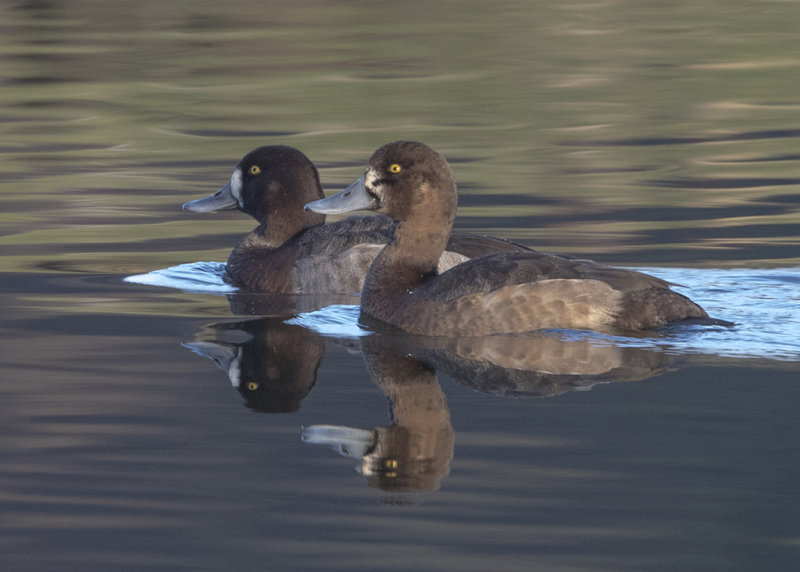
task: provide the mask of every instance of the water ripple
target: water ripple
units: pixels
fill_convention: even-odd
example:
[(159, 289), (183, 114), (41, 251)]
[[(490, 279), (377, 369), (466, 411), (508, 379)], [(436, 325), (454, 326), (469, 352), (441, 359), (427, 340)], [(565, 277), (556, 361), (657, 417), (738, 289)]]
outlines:
[(714, 177), (681, 177), (677, 178), (652, 180), (648, 183), (657, 187), (667, 188), (690, 189), (744, 189), (764, 187), (789, 186), (800, 184), (800, 178), (794, 177), (763, 177), (753, 178), (742, 177), (736, 178)]
[[(681, 354), (700, 354), (736, 358), (762, 358), (785, 361), (794, 361), (800, 358), (800, 268), (766, 269), (697, 269), (675, 268), (638, 268), (675, 284), (674, 289), (690, 296), (713, 316), (735, 322), (734, 328), (698, 326), (682, 326), (667, 328), (650, 335), (632, 337), (607, 335), (588, 332), (558, 333), (574, 336), (601, 344), (649, 348)], [(367, 335), (371, 332), (359, 324), (359, 307), (352, 305), (334, 305), (312, 312), (302, 313), (287, 322), (309, 328), (324, 336), (350, 338)]]
[(130, 276), (123, 278), (125, 282), (154, 286), (172, 288), (188, 292), (216, 294), (222, 295), (236, 292), (237, 288), (225, 281), (225, 263), (217, 262), (194, 262), (157, 270), (144, 274)]
[[(800, 360), (800, 268), (754, 269), (659, 268), (636, 268), (675, 284), (674, 289), (689, 296), (708, 311), (711, 316), (734, 322), (735, 328), (684, 327), (666, 328), (646, 337), (607, 336), (591, 333), (579, 334), (599, 343), (612, 343), (625, 346), (647, 347), (680, 353), (698, 353), (729, 357), (757, 357), (778, 360)], [(220, 262), (196, 262), (124, 278), (126, 282), (179, 289), (187, 292), (223, 295), (237, 292), (236, 288), (225, 281), (225, 264)], [(310, 312), (301, 312), (287, 322), (308, 328), (324, 336), (339, 338), (357, 338), (371, 333), (359, 324), (359, 306), (335, 304)]]
[(563, 146), (611, 147), (680, 145), (746, 141), (794, 138), (800, 137), (800, 129), (789, 128), (785, 129), (759, 130), (731, 133), (692, 136), (670, 137), (637, 137), (597, 140), (580, 140), (561, 142)]
[(372, 333), (359, 324), (360, 306), (356, 305), (332, 305), (315, 311), (300, 313), (295, 317), (286, 321), (287, 324), (303, 326), (325, 336), (347, 339), (357, 338)]

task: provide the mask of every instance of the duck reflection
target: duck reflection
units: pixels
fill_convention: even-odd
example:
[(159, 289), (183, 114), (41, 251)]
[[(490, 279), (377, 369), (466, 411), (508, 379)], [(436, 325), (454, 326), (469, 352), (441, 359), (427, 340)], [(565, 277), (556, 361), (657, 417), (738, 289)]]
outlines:
[(227, 295), (231, 313), (240, 316), (281, 317), (285, 319), (302, 312), (309, 312), (333, 305), (358, 305), (360, 299), (358, 294), (276, 294), (242, 290), (235, 293)]
[(324, 354), (324, 343), (322, 337), (304, 327), (284, 324), (282, 319), (272, 318), (260, 318), (241, 321), (212, 323), (202, 327), (195, 336), (195, 340), (181, 345), (200, 355), (212, 359), (221, 370), (226, 373), (232, 385), (244, 398), (247, 407), (256, 411), (270, 413), (282, 413), (295, 412), (316, 383), (316, 376)]
[(362, 338), (361, 347), (370, 377), (389, 400), (392, 424), (368, 430), (326, 425), (314, 425), (303, 429), (303, 440), (308, 443), (327, 444), (343, 455), (361, 459), (360, 471), (366, 478), (369, 485), (385, 490), (399, 492), (437, 490), (442, 479), (449, 473), (449, 464), (453, 456), (454, 434), (446, 399), (433, 368), (421, 361), (404, 353), (398, 348), (396, 339), (388, 336), (373, 335)]
[[(357, 340), (329, 340), (350, 350), (360, 350), (371, 378), (390, 403), (390, 424), (367, 429), (333, 425), (313, 425), (303, 428), (302, 438), (305, 443), (328, 445), (341, 454), (358, 460), (359, 469), (369, 485), (392, 492), (429, 491), (438, 489), (449, 471), (454, 449), (454, 434), (446, 398), (437, 378), (438, 371), (461, 384), (484, 393), (506, 397), (546, 397), (589, 388), (601, 383), (643, 380), (661, 374), (675, 366), (673, 356), (653, 348), (625, 347), (612, 338), (576, 338), (574, 332), (545, 332), (523, 336), (493, 336), (481, 338), (429, 338), (384, 331), (364, 336)], [(248, 408), (264, 413), (296, 412), (314, 386), (325, 349), (325, 338), (304, 326), (285, 323), (282, 318), (256, 318), (236, 322), (226, 321), (204, 325), (192, 341), (182, 345), (203, 356), (213, 360), (243, 397)]]
[(521, 336), (491, 336), (480, 338), (403, 338), (402, 349), (464, 385), (485, 393), (509, 397), (542, 397), (558, 395), (571, 391), (586, 390), (603, 383), (643, 380), (667, 372), (674, 364), (675, 358), (661, 351), (650, 348), (626, 347), (605, 339), (584, 338), (571, 339), (558, 332), (544, 332)]
[(511, 397), (541, 397), (588, 389), (599, 383), (642, 380), (666, 372), (672, 360), (664, 353), (638, 348), (627, 348), (585, 340), (570, 340), (551, 335), (516, 337), (503, 336), (465, 339), (423, 338), (413, 336), (375, 334), (361, 339), (362, 352), (371, 378), (389, 399), (392, 425), (370, 430), (328, 425), (313, 425), (303, 429), (303, 440), (308, 443), (328, 445), (340, 454), (361, 460), (360, 471), (366, 478), (369, 485), (393, 492), (429, 491), (438, 489), (449, 468), (453, 456), (454, 434), (445, 396), (437, 379), (437, 370), (472, 388), (482, 392)]

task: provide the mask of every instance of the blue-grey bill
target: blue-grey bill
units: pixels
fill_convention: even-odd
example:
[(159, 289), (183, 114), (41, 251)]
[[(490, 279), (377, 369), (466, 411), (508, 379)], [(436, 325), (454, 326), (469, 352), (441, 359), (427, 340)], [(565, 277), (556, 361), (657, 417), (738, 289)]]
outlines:
[(333, 425), (311, 425), (302, 428), (302, 440), (307, 443), (327, 445), (340, 454), (344, 456), (360, 459), (375, 446), (376, 435), (374, 431)]
[(335, 214), (348, 212), (358, 210), (374, 210), (377, 205), (376, 199), (367, 193), (365, 185), (366, 174), (365, 174), (341, 192), (328, 198), (311, 202), (305, 205), (305, 209), (324, 214)]
[(184, 210), (197, 213), (204, 213), (222, 210), (237, 208), (239, 204), (232, 191), (230, 182), (210, 196), (185, 203), (182, 207)]

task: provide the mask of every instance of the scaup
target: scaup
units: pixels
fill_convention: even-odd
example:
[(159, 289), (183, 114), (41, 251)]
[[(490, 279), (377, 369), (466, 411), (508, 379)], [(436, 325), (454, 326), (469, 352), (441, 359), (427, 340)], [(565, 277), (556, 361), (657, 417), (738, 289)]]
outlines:
[[(261, 146), (250, 152), (239, 162), (228, 183), (211, 196), (185, 203), (183, 210), (200, 213), (231, 209), (238, 209), (258, 220), (259, 226), (238, 242), (229, 257), (226, 268), (230, 277), (236, 284), (253, 290), (276, 293), (344, 293), (359, 292), (367, 271), (375, 256), (393, 237), (395, 224), (389, 217), (355, 216), (325, 225), (325, 216), (302, 208), (307, 202), (324, 197), (318, 171), (310, 160), (293, 146)], [(530, 250), (525, 247), (506, 240), (474, 235), (453, 233), (439, 262), (441, 271), (475, 256), (493, 252)]]
[(456, 185), (447, 161), (438, 152), (419, 142), (400, 141), (385, 145), (374, 153), (364, 174), (353, 184), (337, 195), (310, 203), (305, 208), (315, 212), (331, 214), (366, 209), (386, 214), (398, 223), (394, 238), (377, 256), (366, 277), (361, 300), (363, 314), (411, 333), (426, 335), (478, 335), (522, 333), (542, 329), (561, 328), (605, 331), (626, 330), (647, 330), (686, 320), (728, 325), (725, 321), (710, 319), (703, 309), (686, 297), (670, 290), (668, 282), (638, 272), (605, 266), (594, 262), (532, 252), (498, 253), (469, 260), (441, 274), (436, 271), (436, 261), (445, 247), (456, 213)]

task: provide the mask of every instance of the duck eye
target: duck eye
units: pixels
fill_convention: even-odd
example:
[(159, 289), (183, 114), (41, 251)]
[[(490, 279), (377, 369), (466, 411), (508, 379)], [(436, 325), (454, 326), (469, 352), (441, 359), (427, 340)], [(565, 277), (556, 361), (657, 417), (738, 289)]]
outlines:
[(395, 163), (395, 164), (390, 165), (389, 170), (392, 173), (398, 173), (403, 169), (400, 165)]
[(261, 173), (261, 171), (260, 167), (256, 165), (252, 165), (249, 169), (249, 174), (253, 175), (257, 175)]

